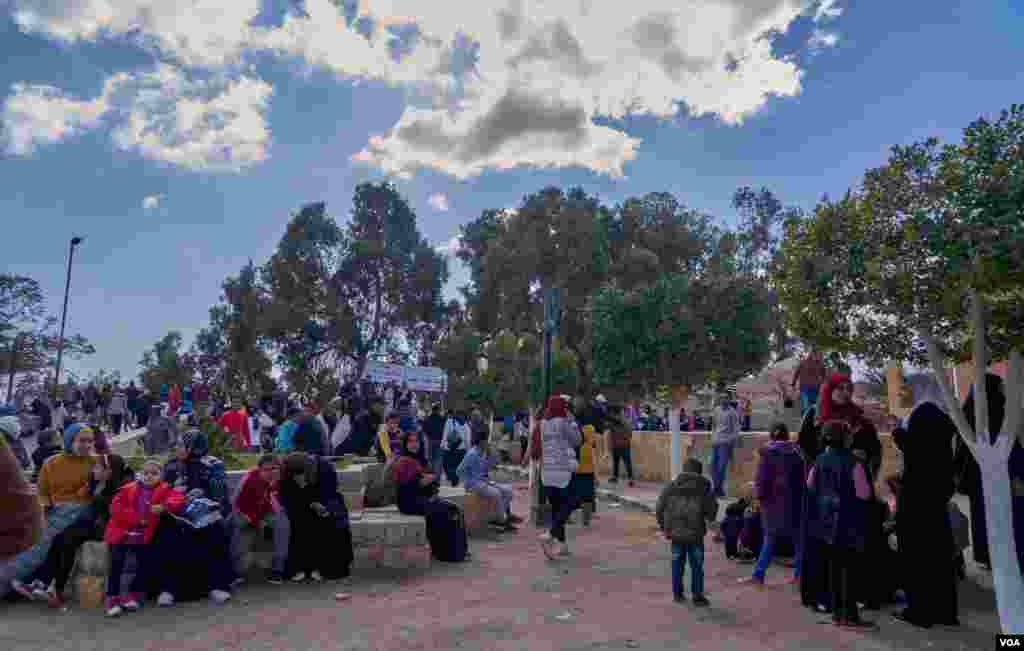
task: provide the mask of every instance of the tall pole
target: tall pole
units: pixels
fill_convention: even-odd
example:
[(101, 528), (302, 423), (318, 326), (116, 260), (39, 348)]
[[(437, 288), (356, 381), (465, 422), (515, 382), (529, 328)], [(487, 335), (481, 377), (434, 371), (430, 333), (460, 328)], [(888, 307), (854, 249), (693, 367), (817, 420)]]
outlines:
[(70, 241), (69, 255), (67, 269), (66, 284), (61, 325), (59, 336), (54, 385), (55, 394), (59, 389), (65, 330), (68, 308), (70, 286), (74, 253), (77, 246), (81, 243), (83, 238), (79, 237), (73, 237)]

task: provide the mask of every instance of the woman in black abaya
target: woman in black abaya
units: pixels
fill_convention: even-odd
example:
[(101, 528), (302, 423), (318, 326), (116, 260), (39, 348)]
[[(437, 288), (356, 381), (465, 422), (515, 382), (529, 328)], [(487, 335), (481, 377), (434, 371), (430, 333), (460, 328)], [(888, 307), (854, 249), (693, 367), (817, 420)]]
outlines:
[(924, 628), (934, 625), (959, 626), (957, 596), (957, 574), (953, 556), (954, 543), (948, 508), (953, 492), (953, 441), (957, 434), (956, 426), (945, 411), (939, 387), (934, 377), (928, 374), (919, 374), (910, 378), (907, 386), (914, 405), (903, 428), (898, 428), (892, 435), (903, 456), (903, 469), (897, 523), (899, 534), (899, 551), (908, 606), (894, 617), (898, 620)]

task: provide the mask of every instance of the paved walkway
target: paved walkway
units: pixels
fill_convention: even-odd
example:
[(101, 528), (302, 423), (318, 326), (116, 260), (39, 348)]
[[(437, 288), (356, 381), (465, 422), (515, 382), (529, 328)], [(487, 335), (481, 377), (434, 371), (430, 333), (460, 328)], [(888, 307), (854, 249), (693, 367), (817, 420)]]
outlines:
[[(670, 601), (668, 546), (658, 537), (650, 514), (634, 510), (610, 509), (599, 511), (592, 527), (570, 526), (571, 559), (555, 564), (542, 558), (533, 528), (472, 544), (473, 561), (457, 565), (436, 564), (428, 573), (403, 574), (378, 571), (359, 574), (349, 585), (290, 585), (277, 588), (261, 583), (243, 586), (230, 604), (216, 607), (206, 602), (183, 604), (169, 611), (148, 607), (139, 613), (109, 622), (97, 611), (53, 612), (38, 604), (0, 604), (0, 649), (7, 651), (88, 651), (113, 648), (181, 651), (216, 649), (345, 650), (453, 649), (514, 651), (641, 649), (653, 651), (687, 649), (850, 651), (957, 651), (993, 649), (996, 621), (991, 594), (969, 584), (961, 584), (962, 631), (915, 631), (874, 613), (882, 630), (864, 635), (820, 624), (817, 616), (800, 607), (794, 589), (780, 585), (787, 571), (772, 567), (766, 592), (754, 592), (736, 584), (751, 569), (723, 559), (720, 546), (709, 544), (706, 555), (706, 581), (713, 607), (702, 610)], [(523, 482), (517, 484), (515, 509), (525, 513), (527, 496)], [(335, 594), (343, 590), (352, 598), (336, 602)]]

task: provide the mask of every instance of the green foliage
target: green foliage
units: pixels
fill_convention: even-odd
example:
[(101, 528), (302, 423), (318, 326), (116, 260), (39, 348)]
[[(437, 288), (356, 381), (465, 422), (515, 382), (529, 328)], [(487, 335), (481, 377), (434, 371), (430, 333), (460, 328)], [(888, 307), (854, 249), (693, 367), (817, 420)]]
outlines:
[(990, 327), (985, 335), (998, 356), (1024, 344), (1024, 180), (1024, 107), (1014, 106), (994, 121), (980, 119), (965, 129), (963, 144), (942, 146), (934, 139), (893, 149), (887, 164), (867, 172), (860, 188), (837, 201), (823, 200), (810, 217), (790, 219), (774, 276), (789, 328), (820, 347), (855, 353), (879, 365), (891, 357), (923, 364), (926, 358), (925, 336), (939, 343), (947, 356), (962, 360), (970, 356), (971, 329), (967, 306), (974, 291), (990, 307)]
[(142, 385), (154, 394), (158, 393), (159, 387), (163, 384), (170, 386), (177, 384), (183, 386), (192, 381), (193, 373), (191, 362), (187, 355), (182, 353), (183, 337), (179, 331), (171, 331), (154, 344), (152, 348), (144, 352), (140, 364), (141, 369), (140, 378)]
[(643, 387), (645, 395), (653, 395), (658, 386), (690, 386), (733, 381), (764, 366), (771, 354), (772, 306), (764, 285), (752, 277), (740, 274), (694, 277), (679, 273), (659, 277), (655, 282), (630, 291), (608, 286), (594, 295), (592, 307), (595, 379), (603, 385)]
[(342, 311), (352, 316), (349, 357), (359, 376), (371, 358), (395, 349), (395, 339), (424, 325), (437, 323), (450, 314), (449, 308), (442, 301), (442, 289), (448, 277), (447, 262), (418, 231), (416, 214), (393, 185), (386, 183), (363, 183), (354, 191), (352, 216), (345, 233), (345, 249), (332, 285)]
[[(41, 389), (55, 365), (59, 339), (58, 318), (48, 313), (42, 288), (35, 279), (10, 273), (0, 273), (0, 370), (8, 380), (13, 380), (15, 375), (19, 376), (19, 391), (29, 389)], [(78, 359), (95, 353), (95, 349), (82, 335), (65, 335), (63, 360)]]

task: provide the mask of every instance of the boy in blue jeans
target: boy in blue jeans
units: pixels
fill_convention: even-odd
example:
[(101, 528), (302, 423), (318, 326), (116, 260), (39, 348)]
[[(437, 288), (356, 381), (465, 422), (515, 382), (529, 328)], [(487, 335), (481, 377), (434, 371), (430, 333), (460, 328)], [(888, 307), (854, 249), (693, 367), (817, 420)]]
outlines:
[(674, 601), (678, 603), (686, 602), (683, 587), (684, 570), (688, 558), (691, 570), (691, 589), (694, 606), (708, 606), (709, 602), (704, 595), (704, 546), (703, 541), (707, 531), (707, 523), (714, 520), (717, 516), (718, 504), (712, 490), (711, 482), (702, 475), (702, 465), (699, 460), (690, 459), (685, 462), (682, 473), (661, 492), (656, 509), (657, 522), (666, 539), (671, 542), (672, 554), (672, 585)]

